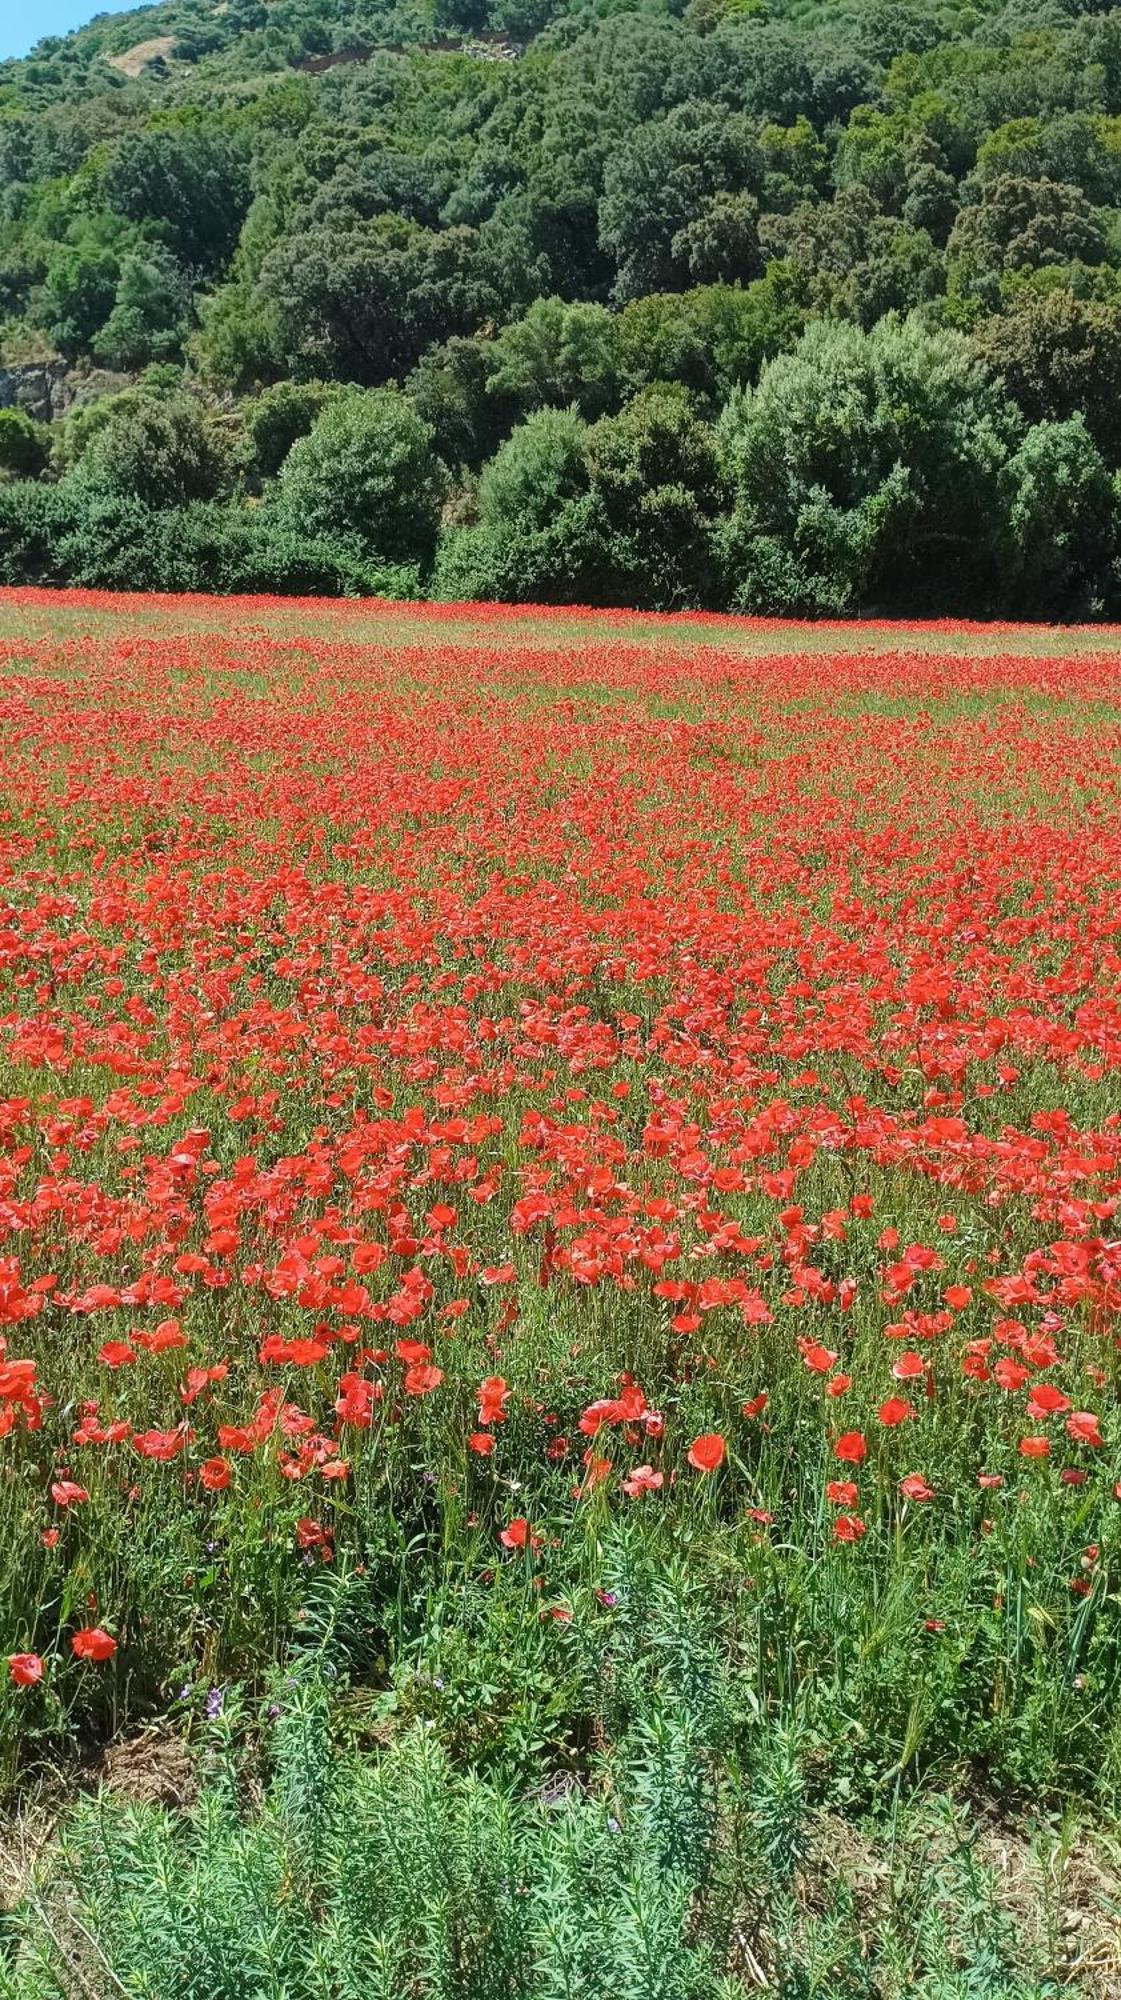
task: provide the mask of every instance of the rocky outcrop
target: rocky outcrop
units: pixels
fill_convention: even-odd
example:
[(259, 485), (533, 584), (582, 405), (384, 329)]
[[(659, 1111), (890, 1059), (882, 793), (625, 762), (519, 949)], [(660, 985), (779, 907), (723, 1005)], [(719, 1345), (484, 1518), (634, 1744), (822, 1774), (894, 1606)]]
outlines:
[(68, 372), (66, 364), (61, 362), (17, 365), (0, 369), (0, 409), (20, 408), (39, 422), (50, 422), (62, 415), (72, 399), (65, 386)]
[(72, 407), (130, 387), (136, 376), (104, 369), (70, 368), (61, 360), (56, 362), (19, 364), (0, 368), (0, 409), (21, 408), (38, 421), (47, 423), (61, 419)]

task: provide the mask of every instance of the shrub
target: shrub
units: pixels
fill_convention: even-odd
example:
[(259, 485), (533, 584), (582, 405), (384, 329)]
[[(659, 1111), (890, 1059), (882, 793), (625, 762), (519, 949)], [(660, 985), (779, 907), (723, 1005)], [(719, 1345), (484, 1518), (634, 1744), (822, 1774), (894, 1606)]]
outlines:
[(0, 584), (6, 587), (53, 580), (56, 569), (56, 544), (65, 509), (58, 488), (25, 480), (0, 483)]
[(111, 412), (83, 451), (77, 478), (85, 489), (157, 509), (178, 507), (192, 501), (212, 499), (231, 484), (232, 466), (229, 451), (199, 404), (185, 393), (165, 397), (139, 396)]
[[(821, 322), (810, 327), (794, 351), (766, 364), (756, 387), (730, 398), (718, 429), (735, 501), (734, 519), (723, 533), (729, 596), (745, 609), (843, 611), (874, 593), (950, 592), (958, 604), (992, 587), (1003, 527), (1003, 472), (1022, 432), (1022, 420), (958, 334), (928, 331), (915, 320), (886, 319), (867, 334), (850, 324)], [(776, 599), (769, 595), (781, 572), (798, 579), (797, 589)]]
[(393, 390), (379, 390), (333, 402), (320, 415), (309, 434), (295, 443), (285, 460), (278, 484), (276, 508), (290, 531), (348, 548), (358, 560), (383, 564), (428, 564), (434, 552), (444, 485), (444, 473), (433, 449), (433, 434), (403, 395)]
[(50, 454), (50, 432), (46, 426), (35, 421), (26, 411), (16, 408), (0, 409), (0, 471), (16, 478), (34, 479), (46, 468)]
[(341, 393), (338, 386), (319, 382), (298, 383), (285, 381), (265, 390), (246, 405), (244, 415), (246, 430), (252, 446), (257, 469), (264, 478), (273, 478), (279, 472), (292, 446), (308, 434), (331, 399)]

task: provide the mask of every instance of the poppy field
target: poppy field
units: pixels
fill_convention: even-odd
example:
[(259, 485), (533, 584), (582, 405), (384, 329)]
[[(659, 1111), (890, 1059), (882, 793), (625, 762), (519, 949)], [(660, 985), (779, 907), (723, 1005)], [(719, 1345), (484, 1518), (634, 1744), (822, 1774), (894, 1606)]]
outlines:
[[(513, 1786), (588, 1785), (645, 1716), (690, 1717), (690, 1762), (742, 1785), (767, 1766), (773, 1851), (785, 1822), (774, 1745), (804, 1807), (858, 1816), (970, 1781), (990, 1796), (1110, 1816), (1121, 1786), (1121, 640), (1108, 631), (784, 626), (744, 621), (9, 592), (0, 596), (0, 1657), (0, 1767), (9, 1797), (67, 1742), (101, 1743), (158, 1715), (192, 1736), (249, 1729), (253, 1706), (314, 1667), (349, 1743), (368, 1753), (417, 1729), (457, 1773)], [(707, 1991), (751, 1990), (731, 1951)]]

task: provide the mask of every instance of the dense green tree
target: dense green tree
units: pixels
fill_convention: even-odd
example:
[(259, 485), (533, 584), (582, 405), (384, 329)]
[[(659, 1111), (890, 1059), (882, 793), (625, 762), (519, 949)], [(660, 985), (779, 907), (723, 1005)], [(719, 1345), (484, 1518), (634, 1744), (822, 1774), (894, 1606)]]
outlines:
[(0, 409), (0, 474), (21, 479), (35, 478), (46, 469), (50, 455), (50, 432), (47, 426), (32, 419), (26, 411), (18, 408)]
[(1121, 462), (1121, 305), (1083, 300), (1060, 288), (1046, 293), (1023, 292), (1004, 314), (987, 319), (974, 334), (975, 349), (1030, 420), (1062, 420), (1081, 415), (1091, 437), (1113, 466)]
[(94, 359), (110, 368), (133, 369), (173, 356), (182, 350), (191, 318), (191, 286), (187, 275), (173, 254), (160, 243), (142, 245), (127, 253), (122, 261), (112, 309), (90, 343)]
[(428, 349), (406, 381), (406, 389), (416, 410), (433, 431), (435, 449), (447, 466), (475, 469), (493, 454), (510, 422), (509, 408), (504, 399), (490, 392), (489, 340), (459, 336)]
[(1080, 189), (1072, 184), (1002, 175), (985, 184), (978, 200), (960, 211), (949, 240), (948, 251), (959, 287), (992, 298), (1002, 273), (1048, 265), (1102, 262), (1106, 252), (1106, 238), (1102, 222)]
[(576, 410), (543, 409), (518, 426), (484, 470), (478, 488), (478, 517), (486, 528), (513, 532), (527, 526), (539, 529), (565, 505), (587, 491), (588, 481), (585, 451), (587, 428)]
[(601, 505), (610, 574), (599, 592), (618, 602), (632, 601), (662, 607), (704, 605), (715, 591), (713, 528), (724, 492), (714, 432), (695, 415), (688, 394), (679, 387), (655, 386), (636, 395), (617, 416), (603, 419), (589, 431), (584, 445), (590, 492)]
[(337, 386), (321, 382), (296, 383), (282, 382), (267, 389), (244, 406), (245, 426), (257, 471), (266, 479), (276, 476), (296, 441), (307, 435), (328, 403), (341, 392)]
[(281, 350), (287, 366), (298, 375), (331, 375), (369, 385), (381, 384), (413, 367), (428, 346), (452, 334), (472, 332), (501, 309), (504, 281), (482, 252), (478, 232), (462, 227), (433, 232), (398, 216), (382, 216), (349, 231), (329, 224), (286, 239), (265, 259), (260, 280), (261, 295), (274, 310)]
[(770, 254), (786, 261), (807, 280), (810, 299), (820, 312), (848, 317), (869, 328), (887, 312), (907, 311), (938, 296), (945, 288), (945, 263), (927, 232), (881, 211), (871, 190), (860, 183), (843, 188), (831, 203), (801, 203), (788, 215), (767, 218), (763, 245)]
[(75, 243), (65, 242), (51, 253), (41, 285), (33, 299), (32, 322), (44, 330), (61, 353), (73, 358), (90, 349), (95, 338), (114, 308), (120, 276), (120, 266), (116, 251), (104, 244), (89, 239)]
[(174, 508), (193, 500), (212, 499), (231, 483), (232, 468), (229, 454), (215, 426), (194, 397), (181, 394), (164, 397), (143, 396), (124, 398), (105, 424), (96, 431), (71, 477), (80, 482), (83, 490), (121, 497), (152, 509)]
[(676, 107), (662, 120), (638, 127), (607, 163), (600, 212), (600, 239), (617, 265), (616, 294), (621, 300), (684, 286), (691, 279), (689, 226), (704, 214), (715, 195), (751, 193), (760, 186), (763, 173), (762, 153), (746, 119), (694, 101)]
[(1030, 430), (1008, 466), (1009, 499), (1005, 559), (1006, 588), (1018, 611), (1082, 616), (1100, 610), (1102, 584), (1117, 541), (1118, 495), (1101, 456), (1080, 417), (1065, 422), (1042, 422)]
[(795, 581), (786, 608), (837, 610), (852, 606), (868, 593), (909, 589), (924, 576), (929, 589), (951, 586), (960, 599), (991, 582), (1005, 468), (1023, 429), (1016, 413), (959, 335), (926, 331), (914, 320), (887, 319), (868, 333), (843, 323), (811, 325), (794, 351), (765, 365), (757, 387), (734, 395), (721, 419), (720, 438), (736, 507), (724, 541), (730, 587), (740, 603), (755, 608), (768, 597), (781, 556)]
[(277, 508), (292, 531), (342, 547), (350, 547), (363, 558), (382, 564), (428, 564), (433, 554), (446, 479), (433, 448), (433, 434), (403, 394), (388, 389), (334, 399), (320, 415), (309, 433), (294, 444), (283, 464), (277, 488)]
[(103, 184), (105, 197), (112, 207), (135, 222), (154, 226), (184, 263), (208, 269), (223, 265), (234, 247), (249, 202), (250, 183), (242, 149), (225, 133), (201, 126), (157, 127), (125, 136), (106, 165)]
[(585, 416), (596, 416), (614, 404), (618, 396), (617, 319), (596, 303), (567, 303), (556, 297), (535, 301), (524, 317), (507, 325), (486, 347), (488, 390), (523, 414), (545, 405), (576, 405)]
[(964, 188), (967, 195), (1003, 177), (1052, 181), (1079, 188), (1092, 206), (1115, 205), (1121, 197), (1121, 120), (1077, 112), (1046, 120), (1039, 117), (1009, 121), (986, 135), (978, 149), (975, 172)]
[(755, 380), (764, 361), (794, 343), (806, 323), (811, 286), (804, 272), (777, 261), (771, 264), (765, 277), (747, 286), (721, 285), (694, 288), (682, 294), (654, 295), (631, 303), (616, 317), (618, 364), (623, 385), (630, 393), (656, 382), (679, 382), (720, 404), (734, 388)]

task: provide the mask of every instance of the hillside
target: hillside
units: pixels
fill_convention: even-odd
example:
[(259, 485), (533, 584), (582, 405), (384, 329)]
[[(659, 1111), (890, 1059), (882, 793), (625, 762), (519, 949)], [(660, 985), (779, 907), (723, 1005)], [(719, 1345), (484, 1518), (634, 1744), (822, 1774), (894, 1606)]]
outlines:
[(836, 612), (867, 607), (1095, 614), (1117, 609), (1115, 476), (1121, 444), (1121, 9), (1039, 0), (997, 6), (751, 4), (549, 6), (548, 0), (224, 0), (168, 3), (110, 16), (0, 68), (0, 436), (0, 578), (114, 586), (313, 589)]

